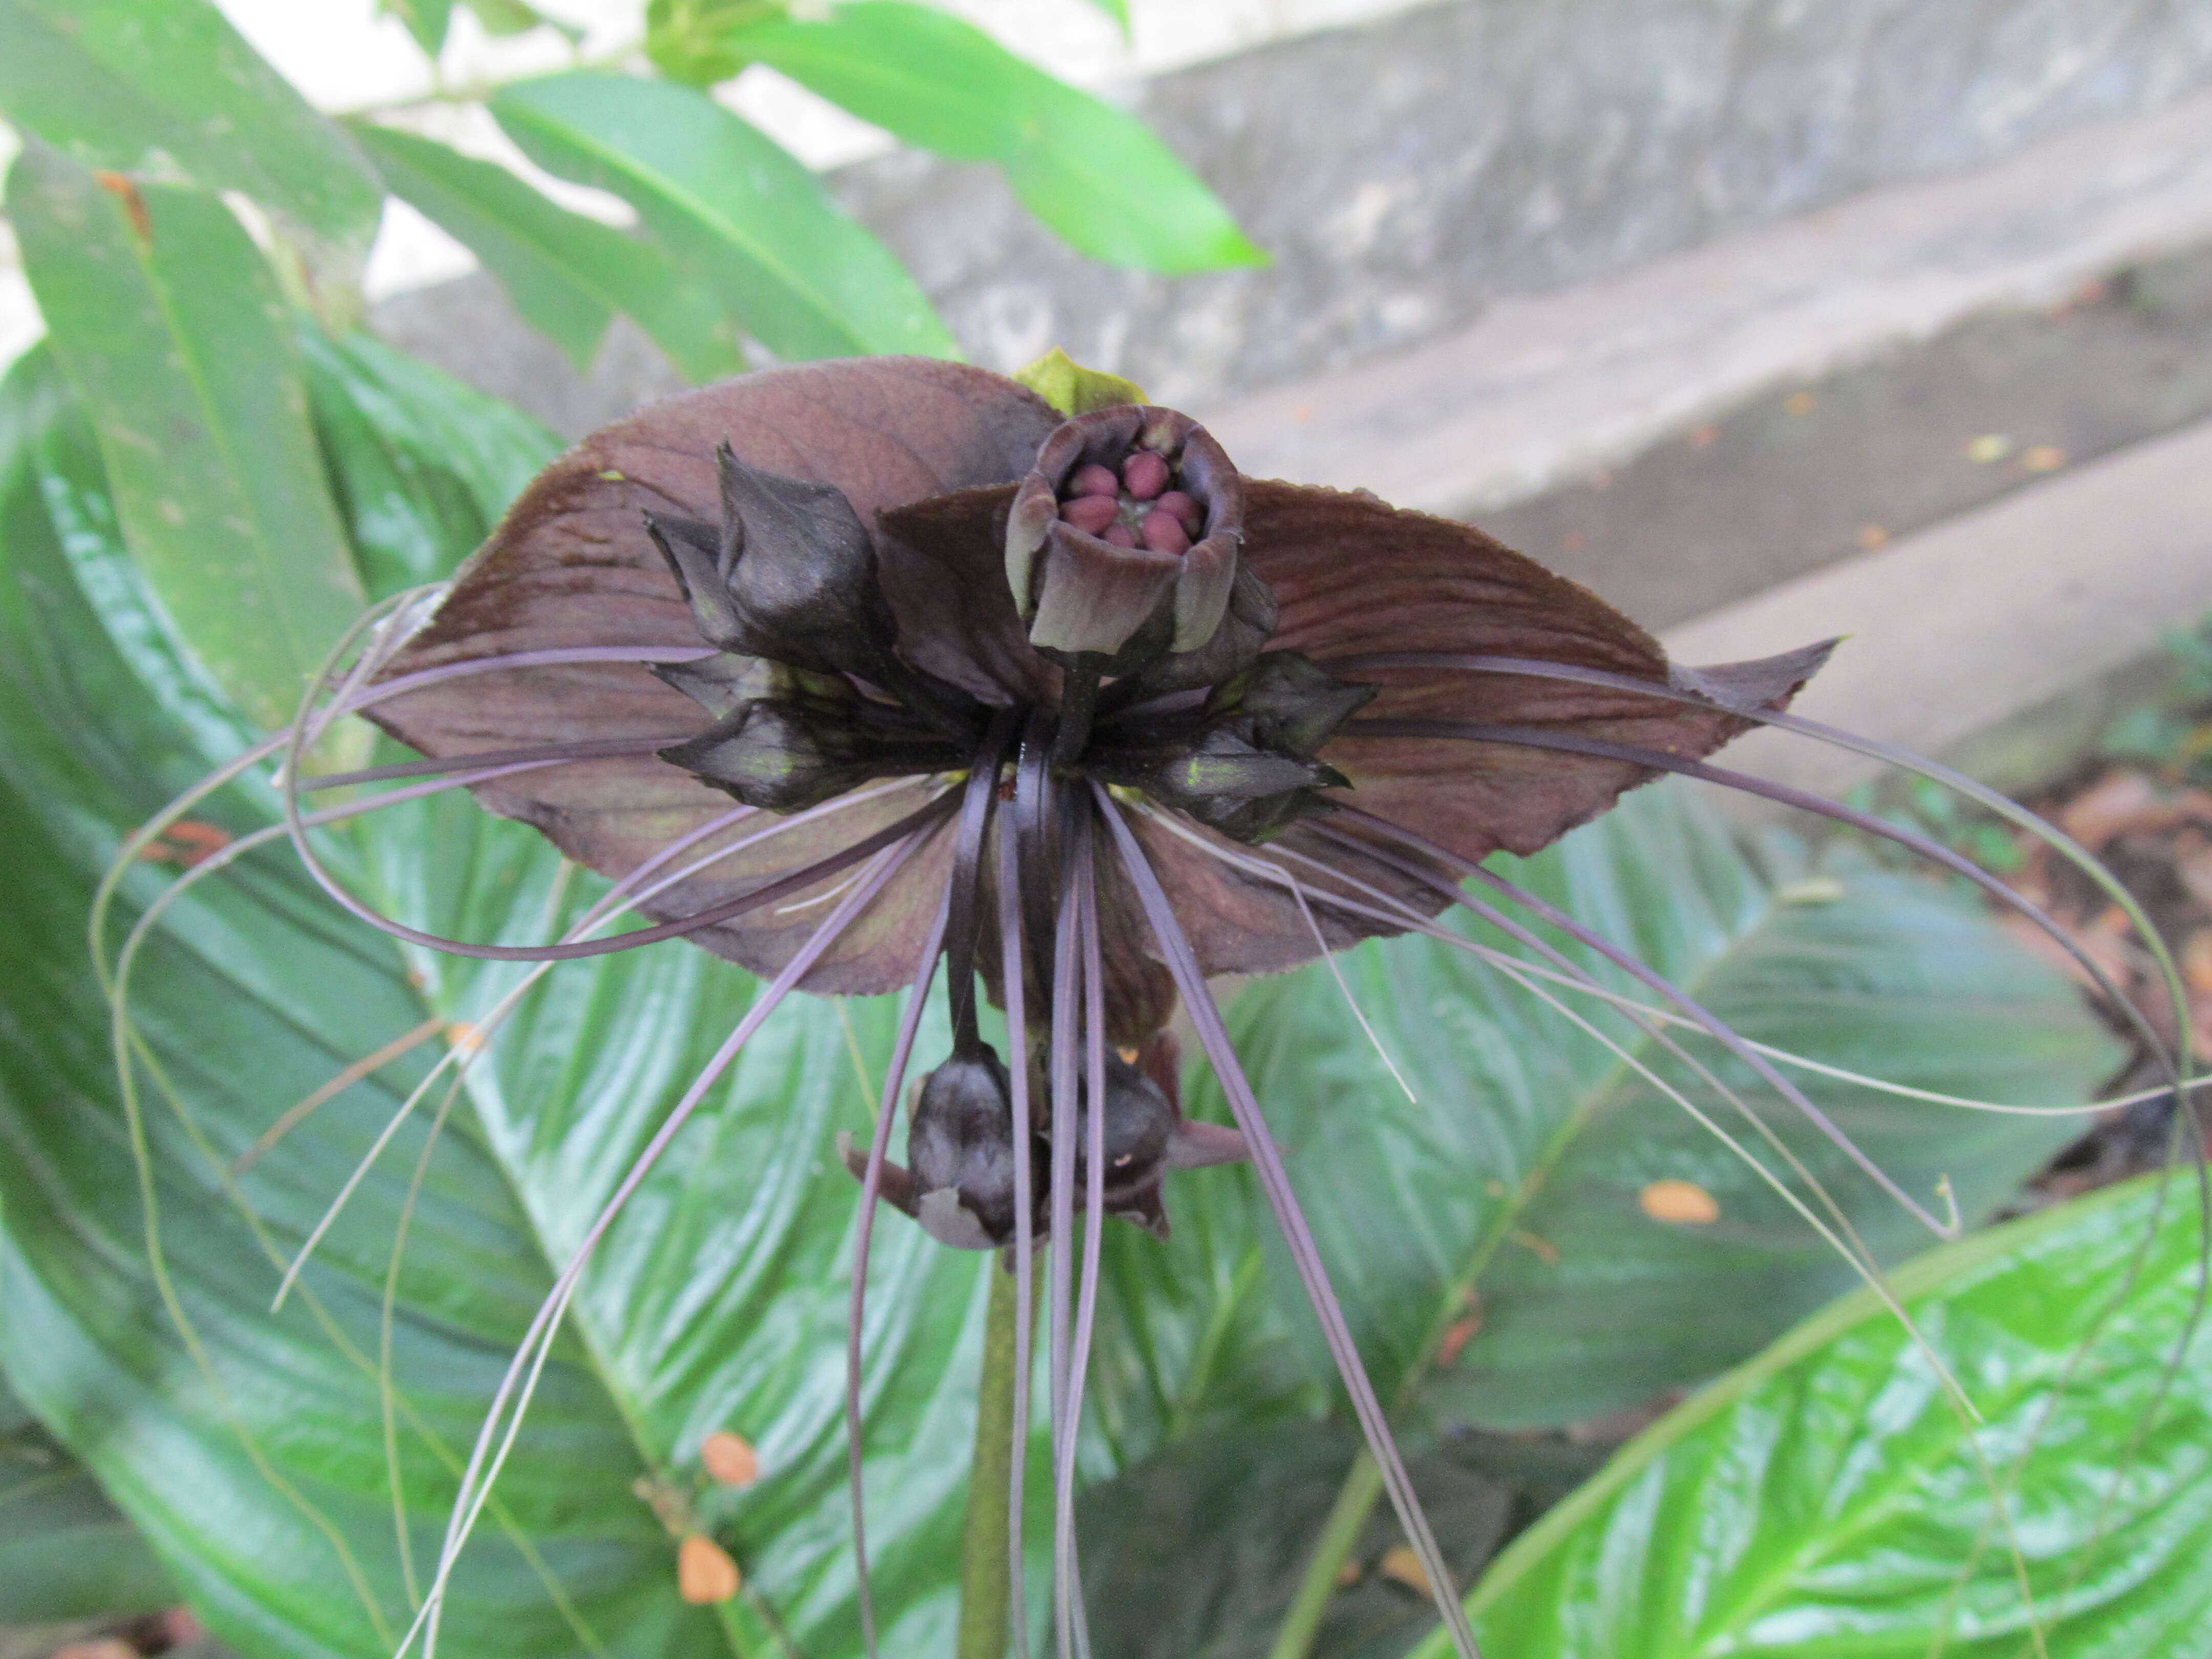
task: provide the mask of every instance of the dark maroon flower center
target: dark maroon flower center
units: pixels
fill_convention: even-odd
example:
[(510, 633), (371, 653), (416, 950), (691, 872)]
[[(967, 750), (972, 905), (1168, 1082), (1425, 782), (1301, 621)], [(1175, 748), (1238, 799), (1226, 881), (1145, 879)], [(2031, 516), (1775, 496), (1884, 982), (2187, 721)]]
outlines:
[[(781, 812), (804, 811), (887, 777), (967, 775), (943, 946), (954, 989), (954, 1056), (924, 1082), (913, 1105), (912, 1170), (886, 1171), (884, 1193), (948, 1244), (997, 1246), (1015, 1235), (1018, 1190), (1035, 1193), (1062, 1120), (1089, 1140), (1090, 1084), (1078, 1078), (1048, 1085), (1024, 1032), (1023, 1066), (1038, 1100), (1067, 1099), (1070, 1112), (1042, 1112), (1026, 1140), (1015, 1126), (1009, 1071), (977, 1030), (973, 978), (1004, 985), (1006, 947), (988, 926), (981, 866), (992, 839), (1006, 848), (1024, 908), (1022, 979), (1036, 1009), (1053, 995), (1050, 954), (1074, 823), (1088, 823), (1094, 784), (1129, 790), (1233, 838), (1255, 843), (1331, 806), (1323, 792), (1346, 784), (1319, 752), (1374, 690), (1342, 683), (1298, 653), (1266, 649), (1277, 615), (1271, 593), (1241, 559), (1243, 481), (1205, 430), (1175, 411), (1133, 406), (1097, 411), (1057, 428), (999, 513), (1010, 585), (1058, 692), (1012, 706), (989, 703), (918, 666), (880, 584), (876, 542), (836, 489), (767, 472), (720, 450), (720, 522), (652, 517), (647, 522), (716, 656), (654, 670), (706, 709), (711, 723), (659, 757), (750, 805)], [(1220, 1154), (1173, 1103), (1173, 1066), (1155, 1074), (1118, 1055), (1103, 1062), (1102, 1198), (1108, 1212), (1164, 1227), (1159, 1190), (1167, 1169)], [(1137, 1048), (1156, 1040), (1171, 1003), (1140, 997), (1114, 1040)]]

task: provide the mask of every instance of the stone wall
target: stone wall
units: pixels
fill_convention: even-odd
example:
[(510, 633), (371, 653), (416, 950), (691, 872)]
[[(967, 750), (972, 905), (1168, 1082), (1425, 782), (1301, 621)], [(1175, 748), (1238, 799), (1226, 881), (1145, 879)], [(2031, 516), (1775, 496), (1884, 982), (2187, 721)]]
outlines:
[(2195, 0), (1451, 0), (1363, 27), (1327, 32), (1163, 76), (1137, 89), (1132, 103), (1224, 198), (1275, 262), (1267, 269), (1170, 280), (1091, 266), (1060, 248), (1021, 210), (994, 172), (905, 153), (845, 170), (838, 190), (915, 269), (972, 356), (992, 367), (1012, 367), (1055, 343), (1172, 402), (1206, 402), (1418, 343), (1465, 325), (1498, 295), (1544, 290), (1605, 274), (1734, 229), (1802, 213), (1878, 184), (1991, 160), (2056, 127), (2158, 106), (2212, 79), (2212, 7)]
[[(1022, 210), (994, 171), (906, 152), (842, 170), (835, 187), (915, 270), (973, 357), (1011, 368), (1054, 344), (1135, 379), (1164, 400), (1205, 404), (1462, 330), (1498, 298), (1557, 289), (1902, 179), (1987, 161), (2069, 124), (2156, 108), (2212, 80), (2212, 6), (2201, 0), (1447, 0), (1367, 25), (1322, 33), (1161, 76), (1130, 91), (1132, 103), (1229, 202), (1275, 263), (1265, 270), (1169, 279), (1096, 267), (1062, 249)], [(594, 374), (582, 381), (514, 319), (481, 276), (386, 301), (377, 319), (399, 342), (578, 433), (678, 384), (642, 340), (620, 325)]]

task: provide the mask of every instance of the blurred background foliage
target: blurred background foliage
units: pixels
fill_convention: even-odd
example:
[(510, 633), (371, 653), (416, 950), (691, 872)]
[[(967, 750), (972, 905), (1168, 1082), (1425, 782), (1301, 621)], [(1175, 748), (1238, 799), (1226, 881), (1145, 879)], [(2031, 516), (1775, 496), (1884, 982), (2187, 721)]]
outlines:
[[(203, 802), (133, 861), (103, 951), (154, 908), (118, 1037), (85, 931), (94, 887), (134, 825), (291, 715), (310, 674), (363, 605), (448, 574), (558, 444), (537, 422), (361, 332), (362, 271), (387, 196), (409, 203), (471, 250), (526, 319), (580, 368), (626, 315), (692, 380), (823, 355), (957, 350), (913, 277), (800, 165), (709, 91), (763, 62), (912, 146), (997, 167), (1036, 217), (1085, 256), (1170, 276), (1261, 259), (1216, 198), (1141, 125), (939, 10), (901, 1), (653, 0), (624, 50), (555, 74), (439, 94), (483, 109), (537, 169), (626, 202), (630, 224), (580, 216), (521, 173), (389, 121), (317, 112), (204, 0), (0, 0), (0, 108), (21, 143), (4, 200), (47, 331), (0, 385), (0, 800), (13, 866), (0, 910), (0, 1625), (121, 1618), (182, 1601), (240, 1655), (376, 1656), (412, 1620), (468, 1448), (514, 1340), (611, 1182), (756, 986), (735, 968), (683, 948), (575, 963), (528, 992), (454, 1093), (434, 1094), (376, 1159), (281, 1315), (267, 1308), (282, 1268), (436, 1055), (469, 1053), (519, 969), (422, 954), (353, 927), (281, 852), (240, 848), (276, 811), (253, 774)], [(1493, 960), (1408, 939), (1240, 992), (1231, 1018), (1493, 1656), (2014, 1651), (2039, 1622), (2052, 1656), (2200, 1651), (2212, 1635), (2204, 1389), (2174, 1358), (2196, 1316), (2195, 1200), (2151, 1185), (2000, 1228), (1915, 1261), (1899, 1278), (1924, 1345), (1863, 1292), (1796, 1207), (1816, 1200), (1769, 1153), (1765, 1173), (1675, 1103), (1711, 1091), (1620, 1013)], [(828, 1153), (837, 1129), (866, 1130), (894, 1011), (867, 1001), (782, 1012), (618, 1224), (585, 1285), (448, 1611), (448, 1651), (476, 1656), (849, 1655), (860, 1649), (837, 1419), (855, 1189)], [(1432, 1624), (1252, 1183), (1231, 1168), (1182, 1177), (1170, 1242), (1115, 1231), (1084, 1451), (1085, 1561), (1102, 1656), (1399, 1655)], [(1853, 1079), (2046, 1109), (2091, 1098), (2119, 1054), (2071, 986), (1958, 895), (1838, 848), (1735, 837), (1683, 790), (1656, 787), (1514, 873), (1686, 984), (1748, 1037), (1820, 1063), (1804, 1087), (1903, 1183), (1986, 1219), (2075, 1133), (2071, 1119), (1946, 1109)], [(948, 1653), (988, 1261), (939, 1250), (896, 1223), (878, 1237), (867, 1352), (870, 1516), (888, 1652)], [(540, 937), (604, 890), (526, 831), (447, 796), (331, 828), (329, 855), (362, 892), (417, 927), (498, 940)], [(1924, 1241), (1735, 1059), (1689, 1036), (1684, 1049), (1741, 1093), (1884, 1262)], [(493, 32), (559, 28), (521, 0), (389, 0), (433, 57), (463, 7)], [(708, 1538), (743, 1570), (735, 1595), (687, 1600), (678, 1553)], [(715, 1480), (701, 1450), (719, 1432), (758, 1449), (757, 1485)], [(1937, 1355), (1986, 1412), (1976, 1421), (1943, 1392)], [(1616, 994), (1635, 982), (1568, 945)]]

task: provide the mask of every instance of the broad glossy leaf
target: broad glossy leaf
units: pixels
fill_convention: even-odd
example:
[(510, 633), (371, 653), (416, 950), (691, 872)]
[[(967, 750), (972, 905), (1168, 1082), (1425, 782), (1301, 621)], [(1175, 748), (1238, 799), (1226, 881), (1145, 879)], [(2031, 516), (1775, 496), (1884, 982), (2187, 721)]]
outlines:
[(263, 61), (209, 0), (0, 0), (0, 112), (19, 127), (92, 167), (160, 179), (182, 175), (212, 190), (238, 189), (263, 205), (301, 242), (325, 280), (348, 286), (356, 282), (379, 223), (383, 191), (349, 140)]
[[(81, 953), (88, 888), (119, 833), (197, 769), (189, 744), (138, 685), (76, 587), (44, 516), (33, 446), (18, 445), (0, 479), (7, 741), (0, 746), (0, 828), (37, 880), (8, 889), (0, 965), (12, 988), (0, 1022), (1, 1361), (38, 1412), (94, 1469), (167, 1559), (202, 1616), (244, 1655), (384, 1655), (410, 1616), (375, 1382), (380, 1297), (423, 1127), (407, 1127), (363, 1183), (283, 1315), (266, 1312), (278, 1270), (433, 1053), (467, 1035), (509, 971), (402, 957), (337, 915), (282, 856), (250, 860), (190, 896), (142, 963), (134, 1006), (162, 1078), (146, 1079), (146, 1125), (173, 1310), (146, 1266), (139, 1196), (97, 994)], [(854, 1060), (881, 1075), (894, 1010), (805, 1002), (778, 1013), (609, 1238), (455, 1588), (447, 1650), (479, 1656), (780, 1654), (778, 1624), (811, 1654), (849, 1652), (857, 1642), (838, 1422), (846, 1269), (857, 1192), (832, 1155), (833, 1129), (864, 1127), (871, 1105)], [(627, 1157), (757, 991), (751, 980), (702, 953), (678, 949), (570, 965), (521, 1008), (430, 1158), (398, 1282), (393, 1331), (404, 1524), (419, 1581), (444, 1525), (457, 1471), (514, 1342)], [(889, 1642), (921, 1651), (948, 1628), (988, 1259), (940, 1250), (897, 1219), (880, 1233), (868, 1351), (872, 1520)], [(333, 848), (341, 870), (415, 919), (487, 937), (533, 935), (576, 907), (538, 838), (449, 799)], [(746, 1567), (749, 1596), (717, 1610), (686, 1608), (675, 1593), (675, 1544), (632, 1484), (643, 1478), (714, 1531)], [(288, 1106), (429, 1015), (441, 1034), (329, 1102), (235, 1182), (236, 1208), (222, 1173)], [(700, 1440), (728, 1427), (756, 1442), (767, 1474), (744, 1494), (710, 1487), (698, 1475)], [(174, 877), (180, 842), (127, 884), (125, 916)], [(196, 815), (236, 833), (265, 820), (257, 800), (231, 795)], [(475, 539), (457, 524), (447, 560)]]
[(294, 325), (269, 266), (229, 211), (213, 196), (185, 187), (149, 185), (112, 191), (59, 153), (34, 143), (15, 162), (7, 203), (55, 351), (97, 428), (118, 514), (135, 560), (170, 622), (212, 681), (264, 729), (288, 722), (313, 672), (360, 606), (362, 590), (319, 463)]
[(502, 88), (489, 102), (502, 127), (536, 162), (564, 177), (612, 191), (634, 204), (648, 229), (675, 257), (685, 278), (730, 307), (747, 332), (785, 360), (869, 353), (958, 355), (919, 288), (883, 246), (833, 203), (817, 179), (764, 136), (702, 93), (664, 81), (579, 71)]
[(500, 283), (523, 318), (560, 346), (580, 371), (588, 368), (614, 311), (624, 311), (641, 325), (688, 378), (701, 382), (742, 371), (744, 364), (732, 315), (702, 284), (688, 280), (663, 251), (636, 237), (560, 208), (506, 168), (460, 155), (441, 143), (392, 129), (359, 122), (351, 130), (375, 161), (389, 188), (469, 247)]
[(849, 0), (817, 21), (782, 19), (740, 27), (722, 36), (722, 45), (741, 57), (765, 63), (904, 141), (961, 160), (995, 162), (1029, 210), (1078, 251), (1109, 263), (1172, 274), (1265, 263), (1219, 201), (1142, 122), (1017, 58), (972, 25), (931, 7), (895, 0)]
[(159, 1562), (88, 1472), (37, 1424), (0, 1384), (0, 1625), (42, 1623), (142, 1613), (170, 1604), (176, 1595)]
[(142, 696), (150, 697), (200, 756), (222, 757), (248, 747), (260, 734), (216, 688), (184, 648), (136, 567), (118, 516), (96, 434), (62, 373), (49, 338), (35, 343), (9, 371), (9, 397), (0, 403), (0, 453), (29, 468), (12, 511), (26, 514), (21, 536), (57, 538), (76, 583), (101, 611), (111, 643), (126, 662)]
[(374, 162), (387, 187), (467, 246), (498, 281), (523, 319), (556, 343), (580, 373), (588, 369), (613, 315), (613, 305), (575, 274), (564, 247), (587, 240), (593, 230), (626, 243), (619, 233), (561, 209), (507, 169), (459, 154), (437, 142), (366, 121), (350, 124), (350, 131)]
[[(1924, 1354), (1871, 1293), (1850, 1297), (1662, 1419), (1504, 1554), (1469, 1601), (1489, 1659), (1692, 1659), (1692, 1656), (1947, 1655), (1951, 1659), (2005, 1659), (2039, 1650), (2055, 1659), (2139, 1659), (2203, 1653), (2212, 1642), (2212, 1393), (2203, 1358), (2203, 1224), (2195, 1183), (2185, 1176), (2142, 1181), (1994, 1230), (1917, 1260), (1893, 1277), (1900, 1297), (1983, 1416), (1978, 1426), (1952, 1407)], [(2037, 1650), (2008, 1536), (2017, 1542), (2043, 1636)], [(2001, 1520), (1984, 1464), (2008, 1498)], [(1449, 1646), (1432, 1638), (1420, 1659), (1443, 1659)]]

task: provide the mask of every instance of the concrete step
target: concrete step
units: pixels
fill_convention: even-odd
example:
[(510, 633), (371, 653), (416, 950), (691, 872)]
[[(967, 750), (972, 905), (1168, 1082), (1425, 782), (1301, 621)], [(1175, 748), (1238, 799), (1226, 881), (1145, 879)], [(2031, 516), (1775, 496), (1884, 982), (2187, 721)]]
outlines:
[[(2001, 787), (2019, 788), (2039, 781), (2094, 736), (2112, 708), (2112, 690), (2140, 691), (2128, 671), (2158, 653), (2161, 636), (2212, 611), (2212, 421), (2202, 422), (2042, 482), (1878, 550), (1839, 562), (1674, 629), (1663, 635), (1671, 655), (1694, 664), (1757, 657), (1838, 633), (1850, 636), (1797, 704), (1806, 715), (1929, 755), (1948, 755)], [(1883, 772), (1878, 763), (1783, 732), (1752, 733), (1728, 750), (1727, 763), (1765, 777), (1832, 794)]]

